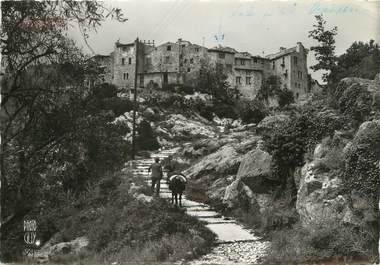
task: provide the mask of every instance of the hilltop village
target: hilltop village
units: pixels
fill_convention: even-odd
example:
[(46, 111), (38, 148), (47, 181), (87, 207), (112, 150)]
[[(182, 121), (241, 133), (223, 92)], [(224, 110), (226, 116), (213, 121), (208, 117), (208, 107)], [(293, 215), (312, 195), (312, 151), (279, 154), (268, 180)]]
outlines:
[[(93, 57), (104, 69), (104, 74), (100, 76), (101, 82), (111, 83), (131, 94), (134, 90), (135, 78), (137, 78), (138, 91), (162, 88), (166, 85), (195, 85), (196, 79), (203, 62), (214, 64), (222, 64), (228, 76), (228, 81), (232, 88), (237, 89), (244, 98), (254, 98), (266, 78), (273, 75), (279, 77), (281, 84), (281, 88), (291, 90), (296, 100), (302, 100), (311, 90), (311, 79), (307, 69), (307, 57), (308, 51), (299, 41), (294, 47), (288, 48), (280, 47), (278, 52), (264, 56), (255, 56), (247, 52), (240, 52), (232, 48), (219, 46), (212, 48), (207, 48), (179, 38), (176, 42), (167, 42), (157, 46), (152, 42), (135, 42), (124, 44), (116, 41), (113, 52), (108, 55), (97, 55)], [(136, 67), (136, 57), (138, 62)]]

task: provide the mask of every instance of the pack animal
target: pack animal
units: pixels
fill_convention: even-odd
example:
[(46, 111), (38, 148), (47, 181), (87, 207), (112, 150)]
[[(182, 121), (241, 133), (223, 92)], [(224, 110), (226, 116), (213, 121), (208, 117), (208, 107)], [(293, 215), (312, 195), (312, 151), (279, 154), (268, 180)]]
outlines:
[(169, 188), (172, 193), (172, 195), (171, 202), (177, 206), (178, 206), (178, 199), (179, 201), (179, 206), (182, 206), (182, 195), (186, 187), (187, 179), (183, 174), (173, 174), (169, 179)]

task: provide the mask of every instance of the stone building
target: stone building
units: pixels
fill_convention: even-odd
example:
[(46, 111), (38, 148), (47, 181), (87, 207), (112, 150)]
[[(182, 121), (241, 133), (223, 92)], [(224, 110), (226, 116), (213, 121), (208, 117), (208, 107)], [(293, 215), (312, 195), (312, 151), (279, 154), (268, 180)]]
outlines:
[(281, 83), (282, 88), (286, 88), (294, 92), (295, 99), (302, 98), (310, 92), (310, 77), (307, 70), (307, 54), (308, 52), (299, 41), (296, 46), (288, 49), (281, 47), (279, 52), (265, 57), (269, 59), (270, 67), (269, 73), (280, 77)]
[[(152, 42), (138, 42), (138, 54), (137, 85), (139, 91), (148, 91), (152, 89), (161, 89), (171, 85), (180, 87), (182, 85), (195, 86), (197, 77), (203, 60), (211, 64), (222, 64), (226, 71), (231, 88), (239, 91), (242, 96), (248, 98), (255, 98), (265, 79), (272, 75), (278, 76), (281, 81), (281, 88), (293, 91), (296, 99), (303, 99), (310, 91), (310, 77), (307, 70), (307, 49), (299, 42), (294, 48), (280, 48), (279, 52), (262, 57), (254, 56), (247, 52), (241, 52), (229, 47), (221, 47), (207, 48), (178, 38), (177, 42), (167, 42), (157, 46)], [(108, 56), (100, 56), (104, 66), (109, 67), (105, 71), (104, 82), (108, 82), (113, 84), (129, 93), (133, 93), (136, 67), (136, 42), (125, 44), (117, 42), (112, 53)]]

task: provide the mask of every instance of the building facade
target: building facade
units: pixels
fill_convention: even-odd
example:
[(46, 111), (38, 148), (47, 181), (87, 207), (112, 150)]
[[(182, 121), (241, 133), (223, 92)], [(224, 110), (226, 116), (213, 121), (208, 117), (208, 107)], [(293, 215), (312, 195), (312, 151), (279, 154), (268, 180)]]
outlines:
[[(157, 46), (152, 42), (135, 42), (126, 44), (116, 43), (113, 52), (108, 56), (99, 56), (98, 60), (101, 60), (101, 65), (106, 68), (102, 81), (113, 84), (129, 93), (133, 93), (136, 76), (138, 78), (137, 83), (138, 91), (154, 89), (161, 89), (168, 85), (183, 85), (194, 86), (203, 61), (213, 64), (222, 64), (226, 71), (231, 88), (237, 90), (244, 98), (254, 98), (260, 90), (265, 79), (272, 75), (277, 76), (281, 82), (281, 88), (292, 90), (296, 99), (303, 99), (310, 91), (310, 77), (307, 70), (307, 50), (300, 42), (294, 47), (286, 49), (281, 47), (279, 52), (265, 56), (254, 56), (247, 52), (241, 52), (229, 47), (220, 47), (208, 48), (179, 39), (175, 42), (167, 42)], [(138, 64), (136, 68), (136, 58), (138, 58)]]

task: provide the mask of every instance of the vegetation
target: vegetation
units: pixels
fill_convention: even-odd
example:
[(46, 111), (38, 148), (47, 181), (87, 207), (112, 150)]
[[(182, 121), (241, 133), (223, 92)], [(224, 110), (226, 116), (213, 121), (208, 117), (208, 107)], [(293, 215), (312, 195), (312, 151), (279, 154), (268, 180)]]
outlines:
[(227, 80), (228, 76), (227, 75), (227, 71), (222, 64), (217, 64), (213, 65), (207, 61), (203, 61), (197, 77), (197, 87), (200, 92), (207, 93), (211, 96), (214, 101), (219, 102), (227, 103), (231, 102), (231, 91), (229, 82)]
[(320, 44), (317, 46), (313, 46), (309, 49), (314, 52), (315, 52), (315, 56), (318, 63), (310, 68), (314, 70), (314, 71), (323, 70), (328, 72), (323, 73), (322, 78), (325, 82), (331, 81), (331, 72), (335, 70), (336, 67), (335, 42), (334, 36), (335, 37), (337, 33), (337, 27), (335, 27), (330, 30), (326, 30), (326, 22), (322, 15), (315, 15), (316, 23), (317, 24), (313, 25), (314, 30), (309, 31), (309, 36)]
[(361, 42), (355, 42), (347, 49), (345, 53), (337, 57), (337, 66), (333, 70), (331, 74), (332, 78), (334, 82), (339, 82), (342, 78), (349, 77), (357, 77), (369, 79), (374, 79), (375, 75), (379, 73), (380, 65), (380, 51), (379, 44), (374, 41), (375, 40), (371, 40), (367, 43)]
[(286, 88), (281, 88), (281, 81), (279, 77), (274, 75), (271, 75), (265, 80), (257, 95), (256, 99), (263, 101), (268, 101), (269, 98), (277, 98), (279, 106), (282, 108), (289, 105), (289, 104), (294, 103), (294, 97), (293, 92), (289, 90)]

